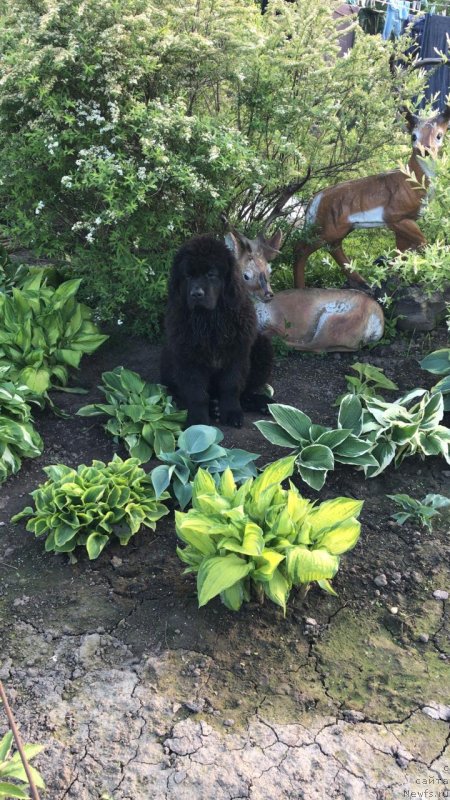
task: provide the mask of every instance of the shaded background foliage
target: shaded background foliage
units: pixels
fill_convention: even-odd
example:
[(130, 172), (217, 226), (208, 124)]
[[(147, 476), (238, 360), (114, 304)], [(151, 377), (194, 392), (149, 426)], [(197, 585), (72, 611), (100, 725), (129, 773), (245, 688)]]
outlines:
[[(339, 54), (339, 31), (332, 16), (335, 0), (288, 3), (271, 0), (264, 16), (253, 0), (161, 0), (0, 0), (0, 231), (13, 247), (21, 246), (56, 260), (70, 276), (83, 277), (84, 299), (97, 308), (99, 319), (124, 321), (131, 328), (157, 336), (164, 304), (167, 271), (174, 251), (185, 238), (197, 232), (221, 232), (220, 212), (250, 232), (258, 227), (281, 187), (311, 171), (301, 195), (305, 199), (323, 185), (391, 165), (405, 155), (407, 141), (397, 111), (400, 95), (407, 100), (417, 92), (421, 77), (407, 69), (394, 79), (389, 70), (390, 44), (357, 30), (355, 46), (343, 58)], [(279, 273), (287, 283), (288, 270)]]

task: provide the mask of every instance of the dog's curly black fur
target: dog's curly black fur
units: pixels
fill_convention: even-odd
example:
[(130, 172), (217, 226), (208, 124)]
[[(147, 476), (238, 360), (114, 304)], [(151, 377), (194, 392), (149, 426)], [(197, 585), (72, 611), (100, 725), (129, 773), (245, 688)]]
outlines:
[(267, 411), (267, 398), (257, 392), (269, 379), (273, 360), (271, 341), (258, 333), (255, 310), (234, 257), (226, 245), (210, 236), (199, 236), (185, 243), (175, 255), (169, 282), (168, 302), (165, 321), (166, 341), (161, 360), (161, 380), (177, 398), (181, 406), (188, 409), (188, 424), (208, 424), (211, 410), (216, 408), (222, 423), (239, 427), (242, 423), (242, 405), (249, 410)]

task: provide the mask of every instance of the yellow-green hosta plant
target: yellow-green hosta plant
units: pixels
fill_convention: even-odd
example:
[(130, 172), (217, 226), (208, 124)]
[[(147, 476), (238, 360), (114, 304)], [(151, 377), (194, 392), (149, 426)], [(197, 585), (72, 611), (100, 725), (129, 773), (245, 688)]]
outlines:
[(45, 550), (60, 553), (72, 553), (77, 546), (85, 546), (90, 560), (96, 559), (112, 536), (116, 536), (122, 545), (126, 545), (132, 536), (144, 526), (154, 530), (158, 520), (169, 512), (163, 501), (169, 497), (166, 491), (156, 499), (150, 478), (139, 465), (138, 459), (123, 460), (116, 455), (108, 464), (94, 459), (91, 466), (81, 465), (75, 470), (64, 465), (54, 465), (43, 468), (49, 479), (31, 493), (36, 508), (29, 506), (12, 518), (12, 522), (17, 522), (25, 517), (29, 517), (26, 528), (38, 537), (45, 537)]
[(41, 406), (40, 402), (27, 386), (19, 385), (9, 379), (10, 371), (8, 367), (0, 367), (0, 484), (10, 475), (17, 473), (20, 469), (23, 457), (33, 458), (42, 454), (43, 444), (42, 439), (34, 427), (29, 402), (35, 402)]
[[(18, 751), (11, 755), (13, 741), (13, 735), (11, 731), (6, 733), (0, 741), (0, 798), (18, 798), (21, 800), (28, 800), (29, 796), (28, 791), (14, 783), (10, 783), (11, 779), (16, 780), (23, 784), (28, 784), (28, 780), (20, 755)], [(23, 746), (26, 757), (28, 761), (32, 759), (44, 749), (45, 746), (33, 744), (24, 744)], [(29, 768), (33, 779), (37, 789), (45, 789), (44, 782), (39, 772), (29, 764)]]
[(329, 593), (336, 594), (330, 583), (338, 571), (341, 554), (355, 547), (360, 535), (360, 524), (357, 519), (362, 507), (362, 501), (341, 497), (318, 505), (302, 497), (291, 481), (286, 491), (280, 483), (293, 474), (296, 455), (292, 455), (268, 465), (257, 478), (250, 478), (238, 488), (229, 469), (224, 472), (218, 486), (208, 472), (199, 468), (193, 483), (192, 509), (185, 513), (175, 512), (176, 530), (185, 547), (177, 547), (178, 556), (187, 566), (186, 572), (196, 573), (198, 600), (200, 608), (217, 595), (230, 610), (238, 610), (244, 601), (250, 600), (252, 586), (259, 597), (266, 596), (284, 610), (292, 587), (303, 587), (304, 592), (312, 581)]
[(11, 295), (0, 292), (0, 365), (10, 366), (18, 382), (26, 385), (37, 394), (44, 395), (52, 386), (65, 387), (68, 381), (70, 367), (78, 368), (83, 355), (93, 353), (108, 337), (101, 334), (92, 320), (92, 311), (75, 299), (81, 280), (68, 280), (56, 288), (46, 285), (45, 270), (35, 270), (20, 288), (13, 288)]

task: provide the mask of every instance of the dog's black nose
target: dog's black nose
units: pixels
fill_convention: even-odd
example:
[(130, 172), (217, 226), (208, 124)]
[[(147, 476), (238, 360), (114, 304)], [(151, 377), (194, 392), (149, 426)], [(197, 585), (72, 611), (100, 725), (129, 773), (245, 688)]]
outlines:
[(200, 299), (204, 297), (205, 295), (205, 290), (200, 287), (195, 287), (190, 290), (190, 297), (194, 299)]

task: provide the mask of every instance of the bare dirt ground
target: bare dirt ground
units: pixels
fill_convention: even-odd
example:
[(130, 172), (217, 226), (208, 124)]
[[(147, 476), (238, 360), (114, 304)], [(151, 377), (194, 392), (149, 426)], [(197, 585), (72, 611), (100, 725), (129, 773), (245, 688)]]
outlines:
[[(36, 760), (47, 782), (46, 798), (88, 800), (322, 800), (385, 800), (414, 797), (443, 798), (450, 795), (450, 652), (448, 603), (432, 596), (435, 589), (450, 590), (449, 531), (443, 526), (431, 534), (412, 525), (396, 526), (389, 519), (394, 506), (385, 493), (406, 492), (420, 498), (428, 492), (450, 493), (450, 469), (442, 459), (411, 460), (367, 483), (357, 471), (340, 467), (330, 477), (319, 499), (345, 494), (364, 499), (361, 539), (354, 551), (344, 557), (335, 584), (340, 597), (332, 598), (313, 588), (302, 608), (294, 598), (285, 619), (278, 607), (249, 605), (236, 615), (215, 601), (198, 611), (192, 576), (185, 576), (175, 552), (176, 538), (172, 515), (162, 520), (156, 531), (138, 534), (126, 549), (113, 544), (93, 563), (83, 556), (71, 567), (64, 556), (48, 555), (22, 524), (10, 525), (10, 516), (28, 504), (28, 494), (45, 478), (41, 467), (53, 463), (77, 464), (110, 459), (117, 448), (102, 428), (101, 418), (58, 418), (48, 411), (38, 414), (37, 425), (46, 445), (42, 458), (25, 463), (20, 473), (1, 487), (0, 590), (1, 640), (0, 672), (25, 740), (44, 743), (47, 749)], [(299, 406), (318, 422), (333, 423), (336, 412), (331, 403), (344, 390), (349, 364), (363, 359), (382, 367), (402, 390), (433, 384), (432, 377), (421, 371), (416, 360), (445, 342), (444, 331), (431, 335), (402, 339), (369, 352), (345, 355), (293, 354), (278, 364), (273, 382), (277, 401)], [(96, 387), (103, 371), (121, 364), (157, 381), (159, 350), (140, 339), (114, 339), (84, 363), (77, 382), (90, 390), (86, 397), (57, 394), (54, 400), (69, 413), (101, 396)], [(287, 452), (268, 444), (251, 424), (258, 417), (247, 415), (243, 430), (226, 430), (225, 444), (261, 453), (261, 465)]]

